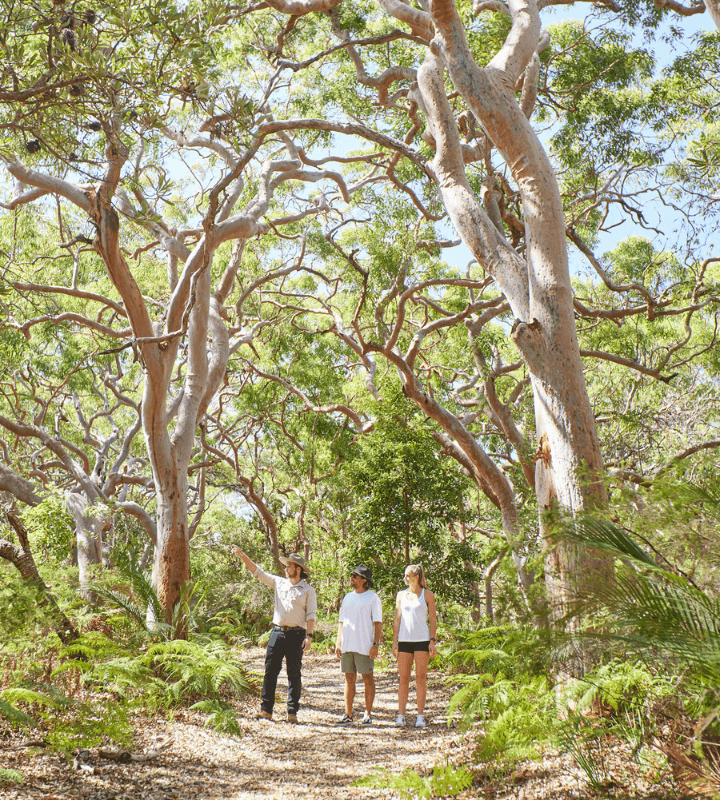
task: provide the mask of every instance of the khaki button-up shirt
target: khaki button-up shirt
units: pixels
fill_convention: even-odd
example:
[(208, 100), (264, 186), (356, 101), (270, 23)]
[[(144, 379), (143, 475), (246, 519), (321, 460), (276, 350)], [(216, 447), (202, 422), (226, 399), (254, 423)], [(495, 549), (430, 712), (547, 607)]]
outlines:
[(258, 567), (254, 575), (256, 579), (274, 589), (274, 605), (273, 624), (283, 626), (297, 626), (307, 629), (307, 620), (316, 620), (317, 612), (317, 601), (315, 589), (303, 579), (294, 586), (288, 578), (271, 575)]

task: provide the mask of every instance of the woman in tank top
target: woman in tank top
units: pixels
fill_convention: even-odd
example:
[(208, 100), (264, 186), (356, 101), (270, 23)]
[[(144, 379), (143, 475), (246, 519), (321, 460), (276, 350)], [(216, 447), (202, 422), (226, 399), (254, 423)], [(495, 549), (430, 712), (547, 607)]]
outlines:
[(398, 698), (398, 714), (395, 722), (396, 727), (405, 727), (405, 712), (408, 698), (410, 679), (413, 661), (415, 665), (417, 705), (416, 727), (425, 727), (424, 709), (426, 696), (428, 663), (430, 656), (436, 655), (436, 608), (434, 594), (426, 588), (425, 575), (422, 565), (417, 564), (406, 567), (404, 578), (407, 588), (397, 593), (393, 633), (392, 655), (397, 659), (399, 679)]

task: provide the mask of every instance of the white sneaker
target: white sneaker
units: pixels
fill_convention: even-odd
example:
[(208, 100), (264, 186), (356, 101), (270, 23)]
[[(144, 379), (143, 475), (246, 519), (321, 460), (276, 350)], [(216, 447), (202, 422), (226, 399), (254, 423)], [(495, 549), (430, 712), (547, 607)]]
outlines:
[(395, 727), (405, 727), (406, 725), (405, 715), (398, 714), (395, 721)]
[(418, 728), (422, 728), (426, 727), (426, 722), (423, 714), (418, 714), (416, 720), (415, 727)]
[(370, 713), (365, 712), (365, 713), (361, 722), (362, 725), (371, 725), (372, 723), (372, 717)]

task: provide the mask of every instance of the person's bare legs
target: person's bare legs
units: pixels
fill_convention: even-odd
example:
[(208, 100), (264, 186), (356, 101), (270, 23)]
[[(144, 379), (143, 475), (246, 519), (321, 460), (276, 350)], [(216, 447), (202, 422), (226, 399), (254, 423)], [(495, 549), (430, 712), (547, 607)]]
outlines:
[(353, 705), (356, 692), (356, 679), (357, 675), (354, 671), (353, 673), (345, 673), (345, 691), (344, 695), (345, 703), (345, 712), (348, 717), (352, 718), (353, 712)]
[(427, 676), (429, 660), (429, 651), (417, 651), (414, 653), (416, 680), (416, 686), (417, 706), (418, 714), (422, 715), (424, 711), (427, 687)]
[(404, 717), (407, 704), (413, 659), (413, 653), (398, 652), (397, 657), (397, 664), (399, 680), (398, 691), (398, 714)]
[(368, 715), (371, 714), (373, 706), (375, 694), (375, 682), (373, 673), (368, 673), (366, 674), (362, 674), (364, 685), (364, 690), (365, 708)]

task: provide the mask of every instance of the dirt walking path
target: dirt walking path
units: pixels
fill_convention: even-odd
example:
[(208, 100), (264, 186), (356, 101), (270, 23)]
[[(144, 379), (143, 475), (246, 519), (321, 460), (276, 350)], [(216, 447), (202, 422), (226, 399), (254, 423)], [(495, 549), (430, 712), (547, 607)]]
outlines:
[[(275, 716), (278, 722), (254, 720), (248, 724), (253, 737), (247, 737), (240, 762), (252, 777), (253, 785), (244, 787), (241, 798), (284, 798), (285, 788), (289, 797), (337, 798), (348, 797), (388, 797), (387, 791), (361, 789), (351, 786), (352, 782), (382, 766), (397, 774), (406, 769), (427, 770), (431, 765), (444, 762), (458, 740), (447, 727), (445, 713), (448, 698), (440, 681), (431, 673), (426, 712), (427, 728), (415, 729), (415, 687), (412, 683), (406, 729), (393, 727), (397, 710), (397, 679), (393, 665), (376, 670), (376, 694), (371, 727), (359, 724), (364, 709), (362, 680), (358, 682), (353, 726), (339, 727), (335, 723), (343, 712), (343, 677), (335, 656), (311, 655), (304, 662), (304, 689), (298, 727), (284, 723), (285, 712), (284, 703), (276, 705)], [(278, 694), (285, 697), (287, 683), (278, 684)]]
[[(153, 761), (122, 764), (97, 758), (92, 750), (85, 770), (74, 771), (62, 757), (0, 741), (0, 766), (20, 771), (25, 779), (24, 785), (15, 787), (0, 783), (0, 798), (11, 800), (132, 800), (276, 800), (366, 798), (387, 798), (393, 796), (387, 789), (356, 787), (351, 784), (377, 767), (386, 767), (396, 774), (410, 768), (425, 774), (435, 765), (457, 756), (462, 745), (458, 734), (446, 725), (447, 693), (437, 673), (430, 673), (426, 714), (428, 728), (415, 729), (415, 686), (411, 684), (407, 729), (395, 729), (397, 679), (393, 664), (382, 666), (376, 672), (377, 689), (372, 726), (361, 726), (363, 687), (359, 681), (355, 707), (355, 725), (340, 728), (334, 724), (343, 711), (343, 679), (335, 656), (311, 653), (304, 658), (302, 705), (297, 726), (285, 723), (285, 702), (276, 704), (274, 722), (257, 719), (258, 697), (248, 697), (237, 704), (242, 733), (240, 737), (224, 736), (204, 727), (205, 715), (187, 710), (177, 710), (171, 719), (158, 716), (138, 723), (134, 750), (139, 753), (157, 749), (159, 744), (173, 742)], [(255, 647), (245, 652), (248, 666), (260, 673), (265, 651)], [(277, 694), (284, 699), (288, 683), (281, 672)]]

